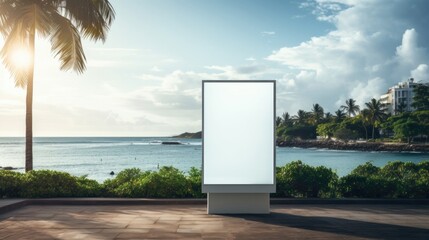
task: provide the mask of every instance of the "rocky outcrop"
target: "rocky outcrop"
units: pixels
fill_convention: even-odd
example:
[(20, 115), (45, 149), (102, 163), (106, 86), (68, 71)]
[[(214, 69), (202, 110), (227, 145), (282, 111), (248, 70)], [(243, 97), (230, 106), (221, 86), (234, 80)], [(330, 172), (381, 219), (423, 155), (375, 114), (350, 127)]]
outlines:
[(338, 150), (345, 150), (368, 151), (378, 151), (401, 152), (429, 152), (429, 144), (416, 144), (394, 143), (365, 142), (353, 142), (331, 141), (309, 140), (305, 141), (293, 140), (291, 141), (281, 141), (276, 144), (280, 147), (289, 147), (312, 148), (322, 148)]
[(176, 136), (173, 136), (173, 138), (187, 138), (198, 139), (202, 137), (202, 133), (200, 130), (199, 132), (193, 133), (186, 132)]
[(181, 142), (173, 141), (164, 141), (160, 144), (167, 145), (181, 145), (182, 143)]
[(18, 168), (11, 167), (7, 166), (8, 167), (0, 167), (0, 170), (17, 170)]

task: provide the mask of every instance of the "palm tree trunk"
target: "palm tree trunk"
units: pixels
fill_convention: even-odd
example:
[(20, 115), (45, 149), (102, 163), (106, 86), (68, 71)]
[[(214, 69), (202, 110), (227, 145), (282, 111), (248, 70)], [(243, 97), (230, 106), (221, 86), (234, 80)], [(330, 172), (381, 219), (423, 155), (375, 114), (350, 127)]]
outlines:
[(368, 131), (366, 126), (365, 125), (364, 123), (363, 126), (365, 130), (365, 135), (367, 141), (368, 139)]
[(32, 58), (30, 66), (30, 72), (27, 84), (26, 107), (26, 134), (25, 155), (25, 171), (27, 172), (33, 170), (33, 140), (32, 117), (33, 93), (34, 66), (35, 62), (34, 60), (35, 56), (35, 27), (34, 25), (29, 37), (30, 50), (31, 58)]
[(372, 138), (374, 141), (374, 135), (375, 127), (375, 123), (373, 123), (373, 124), (372, 128), (373, 126), (372, 131)]

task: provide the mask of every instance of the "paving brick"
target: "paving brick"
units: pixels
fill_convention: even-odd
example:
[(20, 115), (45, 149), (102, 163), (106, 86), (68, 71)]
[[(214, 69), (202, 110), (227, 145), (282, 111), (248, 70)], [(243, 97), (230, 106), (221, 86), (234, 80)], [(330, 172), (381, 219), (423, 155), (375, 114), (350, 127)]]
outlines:
[(160, 205), (128, 206), (117, 205), (93, 206), (37, 206), (31, 205), (0, 215), (0, 239), (429, 239), (429, 205), (353, 205), (343, 204), (338, 206), (326, 205), (274, 205), (270, 215), (207, 215), (205, 206)]

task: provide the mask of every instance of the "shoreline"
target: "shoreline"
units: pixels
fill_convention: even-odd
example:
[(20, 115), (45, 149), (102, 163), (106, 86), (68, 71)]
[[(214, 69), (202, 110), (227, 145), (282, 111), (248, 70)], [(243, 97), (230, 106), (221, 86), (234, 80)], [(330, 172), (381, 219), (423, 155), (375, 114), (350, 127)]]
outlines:
[(366, 151), (389, 152), (410, 152), (429, 153), (429, 144), (417, 144), (395, 143), (366, 142), (345, 142), (329, 140), (293, 140), (291, 141), (281, 141), (277, 142), (277, 147), (288, 147), (311, 148), (341, 150)]

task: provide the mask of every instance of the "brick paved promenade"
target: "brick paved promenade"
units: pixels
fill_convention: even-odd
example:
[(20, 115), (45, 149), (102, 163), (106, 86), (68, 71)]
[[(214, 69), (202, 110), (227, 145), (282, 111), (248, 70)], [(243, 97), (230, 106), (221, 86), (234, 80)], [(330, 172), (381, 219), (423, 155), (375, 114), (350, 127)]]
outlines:
[(207, 215), (205, 205), (135, 205), (131, 206), (119, 205), (89, 206), (54, 205), (46, 206), (30, 205), (0, 215), (0, 239), (429, 239), (429, 205), (363, 205), (343, 204), (335, 205), (331, 204), (321, 205), (314, 204), (296, 205), (272, 205), (272, 213), (268, 215)]

